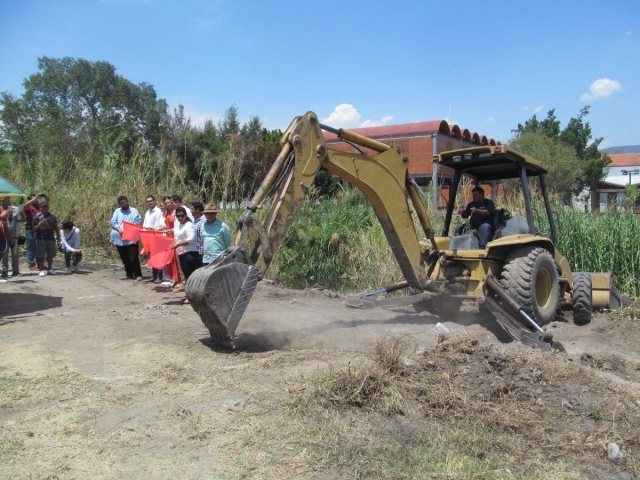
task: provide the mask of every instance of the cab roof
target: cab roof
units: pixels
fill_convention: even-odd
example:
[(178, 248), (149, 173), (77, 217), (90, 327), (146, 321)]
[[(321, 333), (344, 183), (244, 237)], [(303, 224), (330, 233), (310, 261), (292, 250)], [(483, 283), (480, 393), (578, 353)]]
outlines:
[(482, 146), (441, 152), (437, 157), (438, 164), (443, 165), (471, 176), (480, 181), (500, 180), (520, 177), (520, 164), (525, 163), (528, 176), (537, 176), (547, 173), (547, 168), (545, 164), (531, 157), (518, 152), (504, 145)]

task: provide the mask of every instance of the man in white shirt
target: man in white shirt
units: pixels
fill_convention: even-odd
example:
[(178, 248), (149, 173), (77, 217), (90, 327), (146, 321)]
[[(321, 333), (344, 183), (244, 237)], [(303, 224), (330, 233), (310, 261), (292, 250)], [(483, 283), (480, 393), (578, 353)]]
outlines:
[(151, 195), (147, 196), (145, 201), (146, 203), (147, 209), (145, 213), (143, 224), (143, 229), (161, 230), (165, 228), (165, 224), (164, 215), (162, 211), (156, 204), (155, 198)]
[[(164, 214), (161, 209), (157, 205), (154, 196), (148, 195), (145, 200), (147, 208), (144, 218), (143, 225), (143, 229), (156, 230), (163, 230), (165, 227), (165, 219)], [(162, 281), (162, 270), (152, 268), (152, 277), (146, 282), (153, 283), (158, 283)]]

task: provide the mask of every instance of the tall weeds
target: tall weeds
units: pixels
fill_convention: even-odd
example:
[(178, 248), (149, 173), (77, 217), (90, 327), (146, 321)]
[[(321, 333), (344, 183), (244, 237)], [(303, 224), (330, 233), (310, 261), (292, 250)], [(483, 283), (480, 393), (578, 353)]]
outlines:
[[(234, 176), (235, 159), (230, 158), (226, 181), (217, 181), (208, 187), (186, 182), (187, 173), (183, 163), (173, 153), (147, 150), (139, 145), (127, 163), (109, 163), (110, 168), (84, 168), (80, 161), (57, 162), (43, 154), (30, 162), (10, 164), (11, 180), (35, 193), (44, 191), (52, 197), (51, 208), (60, 220), (71, 219), (82, 229), (84, 249), (89, 253), (88, 260), (113, 256), (115, 250), (109, 247), (109, 222), (119, 194), (127, 195), (131, 205), (144, 212), (144, 198), (151, 193), (158, 198), (166, 194), (180, 194), (185, 202), (229, 199), (230, 188), (239, 181)], [(286, 236), (268, 274), (289, 285), (306, 286), (318, 283), (338, 290), (349, 291), (371, 290), (400, 280), (402, 276), (382, 229), (370, 205), (362, 193), (351, 187), (333, 197), (319, 201), (310, 199), (302, 207)], [(625, 213), (607, 212), (597, 216), (571, 209), (559, 208), (556, 215), (557, 247), (569, 261), (574, 271), (614, 272), (619, 291), (633, 296), (640, 297), (640, 217)], [(243, 213), (242, 209), (225, 209), (219, 217), (233, 228), (237, 218)], [(537, 205), (536, 226), (543, 232), (549, 232), (543, 205)], [(441, 231), (442, 213), (426, 204), (437, 234)], [(497, 203), (517, 214), (524, 215), (524, 210), (517, 202), (500, 199)], [(259, 211), (257, 217), (262, 218), (265, 212)]]

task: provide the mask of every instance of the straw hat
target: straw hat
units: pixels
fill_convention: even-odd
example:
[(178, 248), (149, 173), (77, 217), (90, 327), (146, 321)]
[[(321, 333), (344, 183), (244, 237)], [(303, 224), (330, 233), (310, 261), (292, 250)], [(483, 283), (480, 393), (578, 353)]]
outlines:
[(215, 204), (211, 203), (210, 203), (205, 206), (203, 213), (219, 213), (220, 210), (218, 208)]

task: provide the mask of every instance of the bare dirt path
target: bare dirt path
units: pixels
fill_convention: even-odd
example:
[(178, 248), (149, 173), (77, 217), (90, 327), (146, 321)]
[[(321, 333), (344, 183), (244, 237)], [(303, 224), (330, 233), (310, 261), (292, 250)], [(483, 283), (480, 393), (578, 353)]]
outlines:
[[(291, 470), (291, 459), (269, 458), (250, 448), (252, 438), (263, 423), (255, 419), (271, 416), (287, 419), (279, 405), (288, 398), (288, 382), (331, 365), (355, 363), (381, 339), (402, 337), (419, 349), (434, 349), (438, 337), (434, 324), (442, 321), (454, 335), (465, 334), (483, 343), (500, 344), (504, 337), (490, 320), (473, 313), (462, 313), (454, 322), (408, 308), (392, 310), (355, 310), (344, 307), (343, 299), (318, 290), (298, 291), (261, 283), (237, 331), (239, 351), (232, 354), (215, 351), (209, 344), (207, 331), (191, 308), (180, 304), (181, 296), (156, 285), (122, 279), (123, 271), (116, 267), (87, 267), (77, 274), (40, 277), (27, 274), (0, 286), (0, 465), (0, 478), (273, 478), (282, 474), (278, 466), (285, 465), (292, 478), (325, 478), (318, 472)], [(640, 387), (640, 324), (602, 316), (587, 327), (575, 327), (570, 323), (556, 322), (550, 327), (567, 350), (566, 357), (627, 386)], [(521, 353), (523, 346), (511, 344), (504, 347)]]

